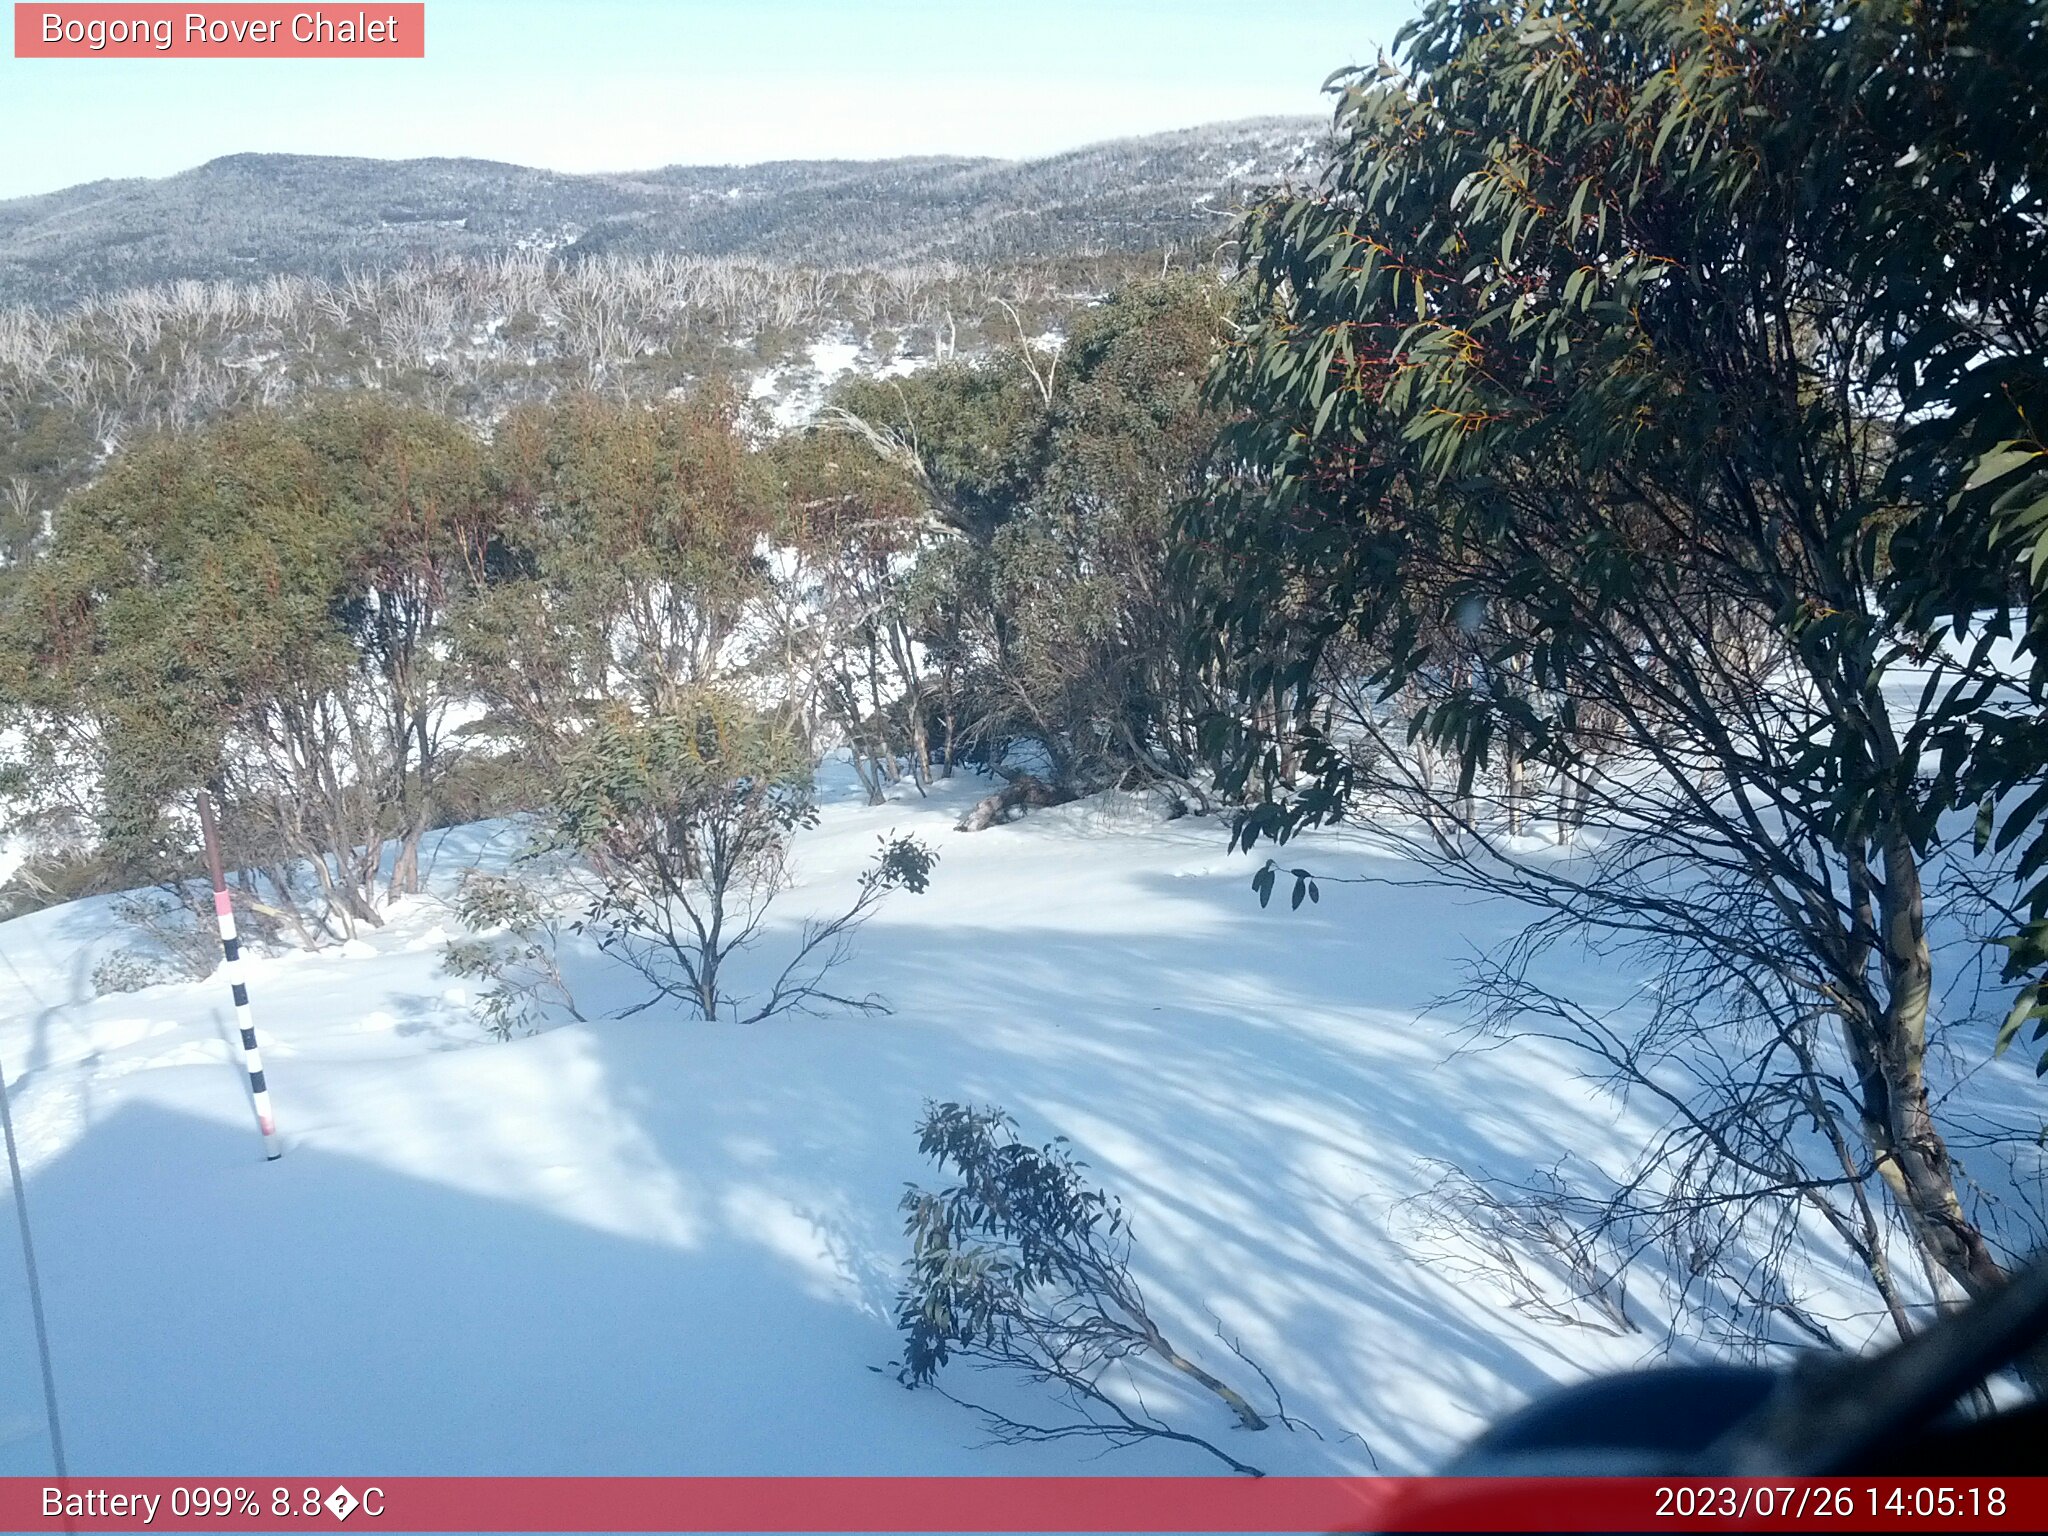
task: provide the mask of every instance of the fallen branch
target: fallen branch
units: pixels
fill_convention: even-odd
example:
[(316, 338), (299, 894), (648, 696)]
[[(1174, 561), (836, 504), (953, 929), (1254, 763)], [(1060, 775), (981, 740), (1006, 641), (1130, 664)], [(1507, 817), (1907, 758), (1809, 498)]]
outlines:
[(956, 830), (966, 832), (979, 831), (1011, 819), (1012, 812), (1028, 808), (1046, 808), (1070, 802), (1078, 797), (1073, 789), (1050, 784), (1030, 774), (1020, 774), (1001, 790), (982, 798), (956, 825)]

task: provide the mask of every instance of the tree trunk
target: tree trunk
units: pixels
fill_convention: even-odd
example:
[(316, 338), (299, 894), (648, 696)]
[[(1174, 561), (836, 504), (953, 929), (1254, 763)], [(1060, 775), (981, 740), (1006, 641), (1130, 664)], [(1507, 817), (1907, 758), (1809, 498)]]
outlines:
[(421, 889), (420, 866), (420, 849), (426, 827), (427, 814), (424, 805), (417, 805), (400, 843), (386, 889), (387, 901), (418, 893)]
[(1931, 992), (1932, 962), (1924, 925), (1924, 902), (1917, 857), (1902, 829), (1892, 828), (1883, 845), (1883, 879), (1871, 882), (1886, 995), (1883, 1010), (1870, 1024), (1870, 1037), (1858, 1065), (1866, 1084), (1864, 1112), (1881, 1173), (1919, 1239), (1941, 1268), (1972, 1295), (1981, 1295), (2005, 1281), (2005, 1275), (1976, 1225), (1966, 1217), (1956, 1191), (1950, 1158), (1931, 1111), (1924, 1069), (1926, 1016)]
[(876, 806), (885, 803), (879, 766), (872, 766), (870, 754), (857, 739), (848, 748), (858, 778), (866, 794), (866, 804)]
[(1148, 1341), (1158, 1356), (1171, 1367), (1189, 1376), (1220, 1398), (1234, 1413), (1243, 1428), (1256, 1431), (1267, 1428), (1267, 1422), (1242, 1395), (1209, 1372), (1180, 1354), (1156, 1328), (1150, 1328)]

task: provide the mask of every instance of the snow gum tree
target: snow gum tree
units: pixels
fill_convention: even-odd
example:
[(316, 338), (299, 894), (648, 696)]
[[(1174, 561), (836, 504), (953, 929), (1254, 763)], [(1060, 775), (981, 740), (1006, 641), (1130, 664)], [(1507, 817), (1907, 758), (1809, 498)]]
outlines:
[(438, 650), (446, 607), (476, 573), (487, 525), (474, 441), (452, 422), (369, 399), (348, 399), (289, 416), (257, 412), (198, 434), (158, 436), (127, 451), (58, 511), (48, 549), (9, 588), (5, 625), (9, 691), (32, 711), (39, 729), (94, 769), (104, 839), (139, 874), (184, 857), (189, 832), (172, 812), (204, 783), (223, 796), (237, 866), (269, 871), (275, 895), (313, 882), (312, 923), (377, 924), (383, 854), (397, 845), (387, 895), (416, 889), (418, 840), (429, 824), (449, 690)]
[(379, 817), (398, 843), (387, 889), (392, 897), (418, 891), (420, 841), (436, 816), (440, 772), (449, 749), (444, 724), (462, 680), (451, 671), (449, 623), (454, 607), (486, 581), (497, 534), (497, 510), (484, 479), (482, 449), (470, 432), (436, 413), (393, 407), (373, 396), (321, 403), (307, 413), (296, 430), (318, 463), (324, 491), (354, 531), (349, 573), (336, 613), (365, 681), (364, 708), (386, 809)]
[[(1781, 1197), (1818, 1207), (1863, 1257), (1902, 1331), (1908, 1324), (1871, 1200), (1899, 1214), (1932, 1272), (1970, 1294), (2001, 1283), (2002, 1259), (1964, 1201), (1930, 1077), (1930, 891), (1951, 867), (1954, 794), (1937, 783), (1950, 728), (1996, 682), (1982, 666), (1927, 683), (1924, 669), (1969, 601), (1954, 589), (1901, 605), (1893, 556), (1935, 522), (1955, 481), (1902, 478), (1896, 446), (1915, 420), (1898, 387), (1901, 337), (1955, 334), (1939, 260), (1911, 273), (1863, 254), (1907, 241), (1979, 253), (1966, 211), (1979, 189), (1931, 193), (1898, 129), (1953, 109), (2003, 113), (2004, 91), (1942, 92), (1966, 52), (1981, 68), (2014, 6), (1599, 0), (1577, 7), (1436, 0), (1400, 36), (1396, 59), (1340, 78), (1336, 152), (1314, 186), (1262, 202), (1244, 227), (1252, 326), (1218, 368), (1217, 401), (1237, 415), (1218, 456), (1218, 489), (1188, 516), (1190, 564), (1210, 571), (1219, 657), (1238, 667), (1244, 701), (1212, 743), (1237, 776), (1270, 792), (1237, 828), (1246, 845), (1344, 814), (1362, 773), (1357, 755), (1323, 729), (1274, 730), (1272, 720), (1320, 721), (1336, 656), (1394, 718), (1391, 744), (1417, 743), (1449, 758), (1447, 783), (1400, 785), (1432, 807), (1443, 872), (1527, 896), (1552, 927), (1657, 954), (1659, 1059), (1719, 1053), (1723, 1066), (1673, 1106), (1690, 1149), (1734, 1183), (1697, 1191), (1744, 1211)], [(1503, 764), (1550, 778), (1596, 836), (1579, 864), (1527, 858), (1502, 837)], [(1493, 973), (1491, 1001), (1592, 1047), (1639, 1087), (1656, 1079), (1650, 1059), (1595, 1016), (1533, 988), (1525, 968), (1539, 937)], [(2034, 276), (2001, 299), (2036, 306), (2048, 257), (2039, 220), (2012, 223), (2010, 266)], [(1290, 791), (1279, 764), (1298, 749), (1307, 779)], [(1986, 319), (2007, 354), (2025, 332)], [(1790, 1150), (1821, 1131), (1818, 1163)]]
[(856, 439), (843, 452), (870, 451), (901, 471), (923, 502), (928, 522), (915, 561), (899, 571), (899, 609), (913, 615), (909, 633), (941, 667), (934, 695), (955, 737), (996, 752), (1011, 742), (1030, 741), (1049, 762), (1050, 785), (1022, 786), (1040, 804), (1120, 781), (1161, 784), (1200, 803), (1196, 720), (1213, 702), (1207, 673), (1182, 665), (1188, 636), (1202, 621), (1168, 559), (1171, 513), (1199, 485), (1215, 422), (1201, 399), (1203, 382), (1227, 327), (1228, 295), (1212, 280), (1178, 277), (1130, 284), (1080, 316), (1057, 349), (1024, 337), (988, 359), (933, 370), (906, 381), (863, 381), (844, 390), (826, 421)]
[(923, 891), (936, 856), (914, 838), (886, 839), (845, 911), (805, 924), (785, 965), (765, 991), (742, 997), (730, 982), (731, 962), (761, 939), (770, 906), (789, 883), (789, 839), (816, 821), (808, 743), (785, 716), (759, 714), (728, 695), (705, 693), (658, 714), (609, 710), (580, 736), (563, 763), (554, 800), (555, 842), (588, 861), (598, 884), (582, 925), (602, 950), (635, 970), (651, 988), (632, 1013), (666, 1000), (682, 1002), (706, 1021), (729, 1017), (745, 1022), (832, 1005), (869, 1013), (882, 1007), (878, 998), (841, 995), (830, 989), (829, 974), (851, 955), (853, 935), (890, 890)]
[(458, 652), (470, 686), (489, 711), (489, 724), (544, 766), (557, 760), (580, 729), (605, 705), (628, 702), (661, 711), (730, 675), (743, 659), (741, 628), (766, 593), (762, 540), (773, 531), (777, 493), (773, 478), (737, 432), (734, 401), (721, 398), (658, 405), (577, 395), (515, 411), (496, 429), (490, 470), (503, 521), (492, 579), (457, 616)]
[(772, 664), (780, 669), (817, 745), (845, 744), (871, 803), (883, 803), (885, 785), (909, 772), (920, 783), (952, 773), (962, 747), (957, 594), (945, 579), (947, 535), (932, 526), (923, 497), (908, 472), (834, 433), (802, 433), (781, 439), (771, 448), (781, 479), (785, 560), (775, 582)]

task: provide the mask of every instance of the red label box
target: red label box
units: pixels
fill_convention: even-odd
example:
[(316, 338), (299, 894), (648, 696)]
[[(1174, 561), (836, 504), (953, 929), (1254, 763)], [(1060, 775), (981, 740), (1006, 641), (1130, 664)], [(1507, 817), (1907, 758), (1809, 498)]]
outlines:
[(1593, 1478), (867, 1477), (386, 1478), (326, 1477), (0, 1479), (0, 1531), (263, 1532), (278, 1531), (465, 1532), (1056, 1533), (1521, 1532), (2040, 1531), (2048, 1528), (2048, 1477), (1909, 1479), (1874, 1477), (1749, 1479)]
[(259, 3), (189, 4), (134, 3), (22, 3), (14, 4), (14, 51), (17, 58), (358, 58), (397, 59), (425, 57), (425, 3), (381, 3), (326, 5)]

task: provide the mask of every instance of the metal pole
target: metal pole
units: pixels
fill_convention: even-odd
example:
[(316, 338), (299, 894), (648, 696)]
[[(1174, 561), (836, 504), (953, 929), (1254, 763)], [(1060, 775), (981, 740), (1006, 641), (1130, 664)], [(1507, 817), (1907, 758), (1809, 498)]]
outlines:
[(266, 1158), (275, 1161), (281, 1154), (246, 987), (241, 977), (240, 951), (231, 898), (227, 886), (216, 823), (209, 795), (202, 788), (197, 799), (207, 863), (224, 956), (224, 973), (230, 983), (257, 1121), (264, 1143)]
[(5, 1150), (15, 1202), (44, 1391), (47, 1421), (56, 1476), (68, 1488), (68, 1472), (62, 1439), (53, 1366), (41, 1288), (35, 1260), (26, 1195), (5, 1079), (4, 1064), (0, 1064), (0, 1129), (4, 1129)]

